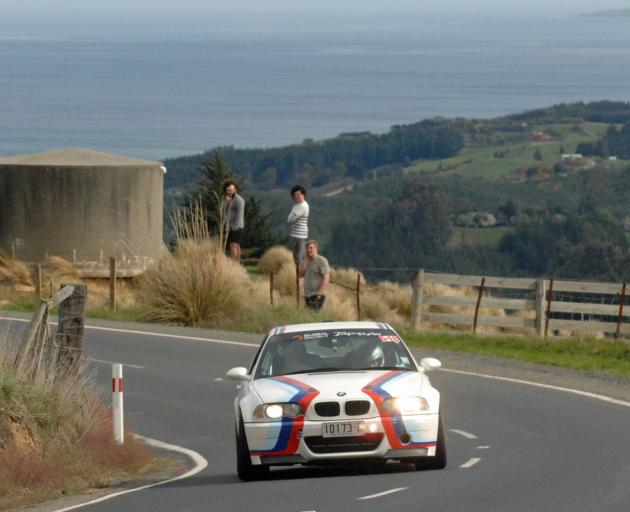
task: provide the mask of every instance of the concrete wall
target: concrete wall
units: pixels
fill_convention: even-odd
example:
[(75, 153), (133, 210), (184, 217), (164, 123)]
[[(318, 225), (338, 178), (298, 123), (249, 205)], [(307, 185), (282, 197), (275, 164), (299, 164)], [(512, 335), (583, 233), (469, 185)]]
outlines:
[(99, 167), (0, 165), (0, 246), (10, 254), (13, 249), (18, 259), (31, 262), (43, 261), (47, 255), (58, 255), (72, 262), (75, 256), (77, 261), (98, 261), (103, 256), (106, 263), (108, 256), (115, 256), (122, 262), (123, 256), (134, 267), (149, 259), (157, 259), (162, 245), (163, 215), (163, 172), (160, 166)]

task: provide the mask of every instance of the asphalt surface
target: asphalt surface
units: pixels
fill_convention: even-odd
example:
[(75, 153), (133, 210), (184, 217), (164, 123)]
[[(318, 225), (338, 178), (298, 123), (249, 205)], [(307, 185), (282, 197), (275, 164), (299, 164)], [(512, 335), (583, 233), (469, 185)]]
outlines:
[[(138, 433), (200, 452), (209, 462), (208, 469), (188, 479), (109, 500), (84, 509), (98, 511), (274, 511), (423, 511), (630, 511), (630, 408), (566, 392), (439, 370), (431, 374), (431, 381), (442, 392), (447, 434), (448, 467), (443, 471), (417, 472), (407, 465), (389, 464), (383, 474), (357, 468), (351, 470), (300, 468), (274, 469), (269, 480), (247, 483), (237, 480), (235, 468), (232, 403), (236, 385), (223, 376), (230, 367), (250, 365), (256, 345), (234, 345), (172, 337), (188, 335), (253, 342), (258, 336), (162, 328), (163, 335), (86, 329), (85, 353), (96, 361), (91, 364), (104, 393), (111, 387), (111, 362), (124, 362), (125, 366), (125, 394), (126, 422)], [(96, 322), (100, 325), (134, 330), (148, 327)]]

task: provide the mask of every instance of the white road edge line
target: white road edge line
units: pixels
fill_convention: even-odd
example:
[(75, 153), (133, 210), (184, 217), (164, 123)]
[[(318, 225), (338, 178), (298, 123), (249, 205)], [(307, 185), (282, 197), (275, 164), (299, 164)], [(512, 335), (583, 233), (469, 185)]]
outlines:
[(630, 408), (630, 402), (613, 398), (606, 396), (574, 389), (539, 383), (519, 379), (490, 375), (466, 371), (447, 369), (441, 369), (441, 371), (478, 377), (508, 382), (527, 385), (569, 393), (591, 398), (608, 403)]
[(385, 491), (375, 494), (367, 496), (356, 498), (356, 500), (367, 500), (376, 498), (395, 493), (408, 489), (408, 487), (404, 487), (400, 488), (397, 488)]
[[(88, 358), (88, 361), (103, 364), (119, 364), (112, 361), (103, 360), (91, 358)], [(126, 367), (128, 367), (136, 369), (143, 369), (146, 367), (127, 363), (119, 363)]]
[(163, 485), (187, 478), (195, 475), (205, 469), (208, 465), (208, 461), (198, 453), (192, 450), (135, 434), (137, 438), (148, 445), (157, 448), (177, 452), (185, 455), (191, 458), (195, 465), (191, 470), (181, 475), (162, 481), (110, 494), (87, 502), (56, 510), (52, 512), (64, 512), (84, 507), (105, 501), (113, 498)]
[[(188, 340), (231, 345), (244, 346), (251, 348), (258, 348), (257, 344), (224, 340), (215, 339), (172, 334), (151, 332), (147, 331), (122, 329), (85, 325), (85, 329), (89, 329), (134, 334), (138, 334), (150, 336), (171, 338)], [(30, 323), (30, 319), (23, 319), (7, 317), (0, 317), (0, 320), (5, 320)], [(48, 322), (52, 325), (57, 325), (57, 322)]]
[[(616, 399), (603, 395), (562, 387), (544, 384), (523, 380), (464, 371), (441, 368), (439, 371), (454, 373), (479, 377), (527, 385), (548, 389), (570, 393), (599, 400), (608, 403), (630, 408), (630, 402)], [(247, 343), (196, 337), (159, 333), (154, 333), (146, 331), (130, 330), (90, 326), (85, 325), (85, 329), (90, 329), (146, 335), (151, 336), (173, 338), (224, 344), (242, 346), (257, 349), (259, 345)], [(0, 317), (0, 320), (5, 320), (23, 322), (31, 322), (27, 319), (20, 319), (8, 317)], [(51, 324), (56, 324), (52, 321)]]
[(453, 433), (458, 434), (468, 439), (477, 439), (479, 438), (475, 435), (471, 433), (462, 430), (456, 429), (449, 429), (449, 431)]
[(476, 464), (481, 461), (481, 458), (472, 458), (460, 466), (460, 469), (468, 469), (475, 465)]

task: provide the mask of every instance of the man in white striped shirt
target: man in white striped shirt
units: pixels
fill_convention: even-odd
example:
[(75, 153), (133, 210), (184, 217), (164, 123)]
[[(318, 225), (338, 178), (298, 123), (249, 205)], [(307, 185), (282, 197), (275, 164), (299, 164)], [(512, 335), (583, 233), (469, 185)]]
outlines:
[(300, 185), (295, 185), (291, 190), (291, 195), (295, 202), (289, 215), (287, 221), (289, 225), (290, 235), (292, 245), (294, 261), (298, 267), (302, 264), (305, 254), (305, 244), (308, 237), (308, 226), (309, 206), (306, 200), (306, 191), (304, 187)]

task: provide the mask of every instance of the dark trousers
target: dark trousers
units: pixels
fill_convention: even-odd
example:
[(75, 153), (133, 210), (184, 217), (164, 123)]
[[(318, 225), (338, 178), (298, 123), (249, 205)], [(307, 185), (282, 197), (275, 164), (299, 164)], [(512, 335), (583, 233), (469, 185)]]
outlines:
[(305, 297), (305, 302), (307, 307), (316, 311), (319, 311), (323, 305), (325, 300), (325, 295), (312, 295), (314, 296)]

